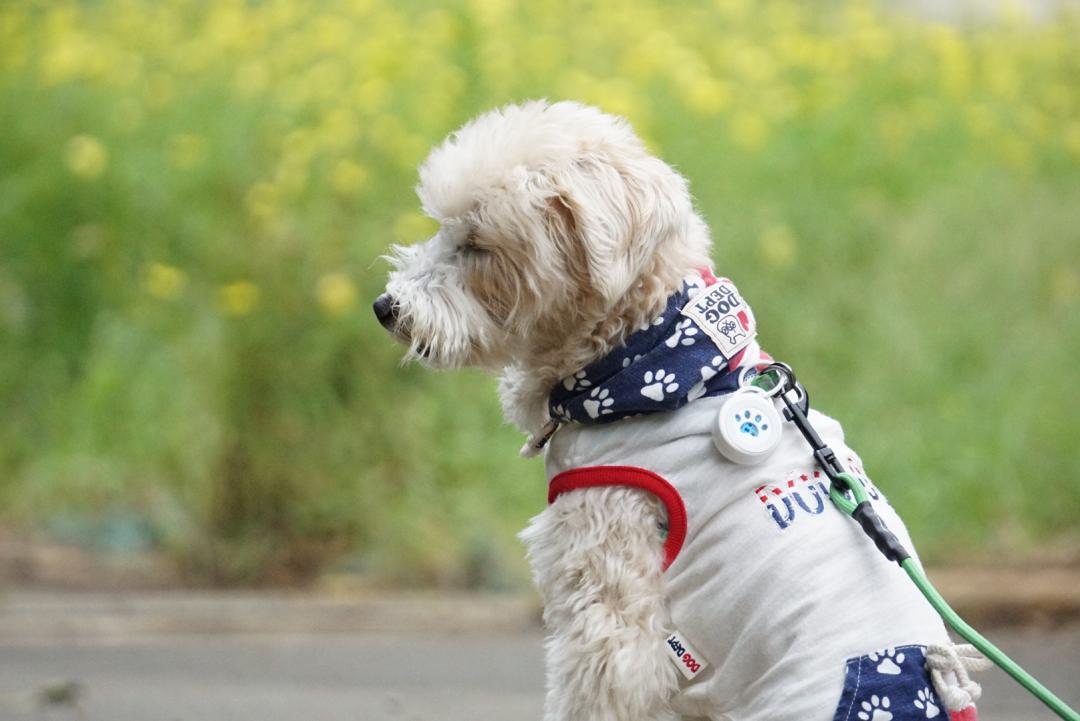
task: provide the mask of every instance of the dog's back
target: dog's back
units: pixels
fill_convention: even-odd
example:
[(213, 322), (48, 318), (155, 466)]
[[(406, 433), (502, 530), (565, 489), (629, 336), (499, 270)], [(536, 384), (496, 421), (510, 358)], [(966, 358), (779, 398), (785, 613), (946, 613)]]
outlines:
[[(743, 467), (726, 461), (713, 446), (710, 431), (725, 396), (701, 399), (676, 412), (646, 415), (604, 426), (569, 425), (554, 436), (547, 457), (547, 471), (558, 492), (609, 481), (642, 487), (660, 497), (668, 508), (665, 583), (675, 630), (701, 655), (699, 672), (685, 682), (673, 706), (683, 714), (732, 719), (855, 719), (871, 689), (880, 709), (894, 712), (917, 701), (936, 703), (922, 663), (924, 645), (948, 642), (944, 625), (899, 568), (882, 557), (849, 518), (833, 507), (828, 498), (828, 482), (794, 427), (785, 428), (780, 448), (763, 464)], [(845, 464), (864, 482), (877, 510), (908, 548), (913, 548), (902, 522), (862, 472), (859, 458), (845, 444), (839, 423), (812, 411), (811, 421)]]

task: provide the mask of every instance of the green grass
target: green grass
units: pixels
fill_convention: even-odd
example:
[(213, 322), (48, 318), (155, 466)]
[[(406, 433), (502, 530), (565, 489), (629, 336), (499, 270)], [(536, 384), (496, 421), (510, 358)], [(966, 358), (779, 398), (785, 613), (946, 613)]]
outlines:
[(545, 505), (543, 466), (516, 458), (522, 437), (502, 422), (491, 379), (470, 370), (445, 375), (399, 365), (400, 352), (372, 319), (368, 304), (384, 286), (386, 245), (423, 238), (431, 229), (416, 213), (415, 166), (443, 135), (482, 109), (524, 97), (573, 97), (628, 115), (656, 152), (683, 171), (714, 234), (717, 270), (734, 278), (757, 312), (764, 347), (796, 368), (817, 407), (841, 420), (870, 474), (904, 516), (923, 555), (931, 560), (1075, 557), (1078, 551), (1080, 290), (1080, 34), (1074, 17), (1039, 25), (1005, 20), (959, 31), (885, 13), (859, 1), (809, 10), (794, 2), (559, 4), (326, 2), (304, 13), (287, 3), (222, 3), (205, 10), (178, 3), (108, 1), (4, 5), (0, 14), (0, 520), (25, 529), (84, 528), (74, 536), (99, 544), (115, 520), (174, 557), (199, 583), (293, 582), (330, 569), (401, 583), (516, 588), (527, 578), (514, 532)]

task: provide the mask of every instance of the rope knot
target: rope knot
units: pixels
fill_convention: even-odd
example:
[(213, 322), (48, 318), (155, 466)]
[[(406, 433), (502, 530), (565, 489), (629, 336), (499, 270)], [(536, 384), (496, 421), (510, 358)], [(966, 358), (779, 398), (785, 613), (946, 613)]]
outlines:
[(969, 672), (985, 670), (992, 665), (974, 646), (967, 644), (956, 644), (928, 645), (926, 652), (926, 665), (930, 672), (935, 689), (950, 712), (960, 712), (973, 705), (981, 696), (981, 686), (970, 678)]

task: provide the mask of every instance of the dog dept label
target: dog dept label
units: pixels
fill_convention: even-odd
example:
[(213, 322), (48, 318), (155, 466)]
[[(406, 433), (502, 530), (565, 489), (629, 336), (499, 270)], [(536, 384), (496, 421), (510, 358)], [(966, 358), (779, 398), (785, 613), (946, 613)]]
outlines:
[(669, 652), (669, 656), (686, 679), (691, 680), (702, 670), (706, 668), (708, 664), (697, 650), (693, 648), (689, 642), (676, 631), (666, 639), (665, 646)]
[(695, 297), (681, 310), (681, 314), (693, 320), (712, 340), (726, 359), (730, 359), (749, 344), (756, 337), (756, 323), (748, 304), (742, 299), (733, 283), (729, 279), (723, 278)]

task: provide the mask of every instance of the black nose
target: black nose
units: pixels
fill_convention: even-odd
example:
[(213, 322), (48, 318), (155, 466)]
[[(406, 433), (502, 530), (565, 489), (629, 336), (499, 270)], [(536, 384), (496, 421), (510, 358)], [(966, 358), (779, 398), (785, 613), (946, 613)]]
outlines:
[(397, 319), (397, 305), (394, 299), (388, 293), (384, 293), (377, 298), (373, 304), (373, 309), (376, 316), (381, 325), (388, 330), (393, 330)]

